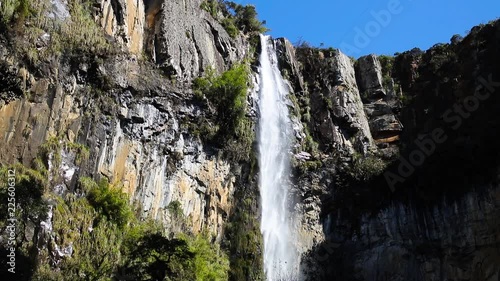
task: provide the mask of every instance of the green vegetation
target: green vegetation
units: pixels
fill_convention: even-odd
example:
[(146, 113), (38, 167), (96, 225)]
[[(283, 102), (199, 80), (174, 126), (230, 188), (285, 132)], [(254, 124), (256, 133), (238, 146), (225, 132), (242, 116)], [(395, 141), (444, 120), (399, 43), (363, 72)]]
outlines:
[(400, 99), (401, 103), (405, 106), (409, 105), (414, 100), (414, 96), (413, 96), (406, 94), (403, 93), (400, 97)]
[(258, 215), (259, 210), (258, 203), (258, 194), (256, 185), (253, 187), (249, 187), (238, 189), (234, 196), (236, 198), (235, 207), (228, 222), (225, 226), (225, 237), (223, 241), (224, 247), (228, 249), (230, 254), (230, 265), (229, 280), (234, 281), (257, 281), (264, 280), (263, 276), (262, 259), (263, 244), (262, 237), (260, 233), (260, 224), (258, 220)]
[(257, 19), (257, 14), (255, 6), (251, 5), (245, 5), (245, 6), (237, 4), (233, 2), (228, 2), (229, 12), (234, 15), (235, 22), (239, 29), (243, 31), (243, 33), (247, 34), (252, 32), (263, 33), (267, 31), (267, 28), (264, 27), (265, 22), (262, 22)]
[(382, 55), (378, 57), (382, 68), (382, 82), (384, 89), (388, 89), (392, 79), (393, 66), (394, 62), (394, 57), (383, 55)]
[(90, 155), (90, 151), (89, 151), (88, 147), (82, 144), (71, 142), (67, 142), (69, 143), (65, 143), (66, 147), (65, 146), (66, 150), (70, 151), (74, 151), (76, 155), (75, 160), (75, 164), (79, 165), (83, 161), (88, 159)]
[(196, 98), (204, 102), (208, 108), (212, 108), (214, 112), (212, 118), (203, 118), (196, 124), (190, 124), (193, 133), (198, 135), (204, 140), (222, 148), (227, 157), (238, 161), (246, 159), (250, 157), (252, 143), (254, 139), (253, 126), (253, 122), (245, 115), (246, 111), (246, 104), (249, 80), (249, 71), (248, 66), (242, 64), (233, 66), (233, 67), (218, 77), (213, 69), (207, 69), (205, 73), (205, 77), (195, 79), (193, 83), (193, 88)]
[(62, 258), (58, 266), (59, 270), (55, 270), (51, 265), (48, 251), (42, 251), (39, 258), (40, 264), (35, 273), (33, 280), (79, 280), (84, 276), (90, 280), (111, 280), (114, 271), (116, 267), (116, 263), (120, 258), (120, 244), (123, 238), (123, 234), (114, 223), (103, 220), (97, 223), (93, 220), (98, 214), (85, 197), (79, 198), (71, 194), (67, 194), (64, 199), (58, 196), (51, 200), (55, 200), (56, 204), (53, 209), (53, 217), (52, 221), (54, 233), (54, 239), (50, 241), (49, 249), (58, 245), (59, 249), (64, 250), (72, 249), (70, 256)]
[(218, 245), (210, 244), (210, 238), (207, 233), (203, 233), (194, 238), (188, 238), (188, 243), (190, 247), (195, 254), (194, 263), (196, 274), (196, 281), (217, 281), (228, 280), (229, 264), (229, 260), (226, 254), (222, 251)]
[(122, 274), (131, 280), (180, 280), (184, 281), (192, 280), (196, 280), (196, 275), (194, 261), (196, 256), (195, 252), (191, 250), (186, 240), (180, 239), (169, 239), (158, 232), (146, 232), (140, 234), (138, 238), (126, 241), (125, 247), (125, 252), (128, 257), (124, 265), (121, 269)]
[[(309, 123), (311, 122), (310, 105), (310, 98), (302, 93), (303, 94), (299, 95), (293, 93), (289, 95), (289, 99), (293, 105), (293, 110), (289, 113), (293, 116), (297, 117), (303, 123), (304, 127), (305, 138), (301, 143), (300, 150), (310, 153), (314, 158), (318, 157), (319, 144), (315, 141), (311, 135), (309, 128)], [(322, 94), (322, 98), (326, 105), (328, 109), (333, 110), (333, 105), (331, 100)], [(308, 167), (298, 167), (303, 171), (308, 171), (315, 166), (310, 163), (309, 162)], [(296, 97), (299, 96), (299, 98)]]
[(263, 33), (269, 30), (264, 27), (265, 22), (262, 22), (257, 19), (257, 12), (255, 6), (251, 5), (241, 5), (231, 1), (213, 0), (206, 0), (201, 3), (200, 7), (211, 15), (215, 19), (219, 21), (231, 37), (235, 38), (241, 31), (245, 34), (258, 33)]
[(379, 55), (378, 58), (382, 68), (382, 72), (383, 76), (387, 76), (391, 77), (392, 76), (392, 72), (394, 61), (394, 57), (385, 55)]
[(59, 167), (61, 163), (62, 159), (61, 158), (61, 148), (62, 146), (59, 138), (55, 137), (49, 137), (45, 142), (39, 149), (39, 158), (37, 159), (40, 159), (42, 163), (46, 163), (48, 164), (43, 164), (48, 166), (49, 159), (53, 164), (54, 166)]
[[(37, 251), (36, 240), (30, 239), (30, 233), (33, 233), (33, 227), (38, 225), (47, 218), (47, 201), (44, 194), (48, 187), (48, 182), (46, 178), (42, 173), (19, 164), (8, 166), (0, 166), (0, 174), (2, 178), (0, 181), (0, 200), (4, 203), (4, 207), (0, 211), (0, 227), (3, 231), (0, 234), (0, 270), (7, 273), (7, 254), (11, 253), (8, 243), (9, 239), (13, 239), (16, 243), (15, 251), (16, 259), (16, 280), (29, 280), (34, 264), (33, 258)], [(6, 219), (15, 219), (15, 232), (11, 232), (12, 222)], [(15, 180), (15, 191), (8, 187), (12, 179)], [(15, 177), (10, 171), (15, 171)], [(14, 202), (12, 198), (16, 198)]]
[(119, 228), (124, 228), (132, 216), (132, 211), (129, 206), (128, 200), (128, 196), (122, 192), (120, 188), (114, 186), (110, 186), (107, 180), (103, 179), (97, 184), (89, 184), (89, 179), (84, 178), (84, 184), (86, 189), (90, 186), (87, 196), (90, 205), (93, 206), (100, 215), (98, 218), (99, 220), (105, 218), (111, 222), (115, 223)]
[(454, 50), (452, 45), (448, 44), (436, 44), (424, 54), (422, 61), (423, 65), (427, 68), (430, 73), (436, 74), (440, 77), (445, 77), (453, 72), (451, 71), (455, 64), (457, 60), (457, 56)]
[(222, 26), (223, 26), (230, 36), (230, 37), (235, 38), (237, 37), (240, 31), (239, 30), (235, 23), (234, 19), (230, 18), (224, 18), (221, 22)]
[(367, 181), (376, 176), (380, 175), (387, 167), (388, 163), (379, 157), (375, 155), (371, 155), (364, 156), (358, 153), (353, 155), (352, 164), (350, 168), (349, 174), (355, 179), (363, 181)]
[(314, 160), (316, 161), (308, 161), (300, 162), (298, 165), (299, 171), (301, 175), (304, 175), (311, 171), (317, 170), (318, 169), (322, 167), (322, 162), (318, 160)]
[[(382, 86), (386, 91), (390, 91), (394, 90), (396, 94), (401, 92), (401, 87), (399, 83), (394, 77), (394, 66), (396, 58), (392, 56), (382, 55), (378, 57), (382, 68)], [(407, 96), (401, 95), (400, 98), (402, 103), (405, 105), (409, 103), (409, 100)]]
[(170, 213), (176, 220), (180, 220), (184, 216), (180, 202), (176, 200), (177, 201), (172, 201), (167, 207), (167, 208)]
[(63, 141), (58, 137), (49, 137), (45, 143), (40, 146), (38, 156), (34, 161), (34, 163), (38, 171), (46, 173), (49, 166), (49, 160), (55, 168), (56, 171), (61, 164), (62, 158), (61, 153), (63, 149), (66, 151), (75, 153), (75, 163), (78, 165), (89, 158), (90, 153), (88, 147), (82, 144), (64, 141)]
[(4, 23), (14, 23), (19, 24), (24, 22), (33, 12), (32, 8), (28, 0), (5, 0), (0, 7), (0, 20)]
[(218, 17), (219, 7), (224, 4), (219, 2), (220, 1), (212, 0), (205, 0), (200, 4), (200, 8), (208, 12), (212, 17), (216, 18)]
[[(16, 236), (18, 250), (16, 256), (24, 261), (17, 269), (23, 269), (22, 280), (142, 280), (189, 280), (210, 281), (227, 280), (229, 269), (229, 259), (220, 247), (212, 243), (208, 234), (188, 235), (167, 238), (163, 231), (164, 227), (160, 224), (151, 220), (140, 220), (133, 216), (126, 195), (115, 187), (110, 186), (105, 179), (97, 183), (90, 178), (83, 177), (79, 180), (78, 189), (87, 196), (78, 196), (71, 193), (61, 196), (48, 192), (48, 177), (38, 171), (17, 164), (9, 167), (1, 167), (0, 173), (5, 176), (10, 168), (16, 170), (16, 202), (18, 206), (15, 214), (18, 222)], [(39, 248), (32, 238), (26, 235), (35, 229), (33, 234), (39, 238), (41, 221), (46, 220), (50, 208), (52, 212), (52, 232), (41, 239), (47, 239), (47, 247)], [(6, 202), (8, 194), (7, 181), (2, 181), (0, 187), (0, 198)], [(0, 227), (5, 228), (7, 215), (6, 208), (0, 212)], [(179, 209), (178, 204), (172, 204), (172, 209)], [(56, 251), (64, 255), (53, 256)], [(5, 262), (5, 254), (1, 260)]]
[[(7, 179), (8, 171), (11, 170), (15, 171), (15, 203), (17, 207), (15, 215), (18, 220), (22, 222), (26, 222), (30, 221), (35, 222), (39, 222), (46, 218), (47, 207), (43, 196), (48, 187), (48, 179), (40, 172), (26, 167), (20, 164), (14, 164), (16, 165), (1, 167), (0, 170), (0, 174), (3, 178), (0, 184), (0, 197), (3, 202), (11, 202), (6, 198), (10, 197), (8, 187)], [(0, 210), (0, 228), (3, 228), (9, 215), (7, 207)], [(21, 228), (18, 232), (19, 235), (23, 235), (26, 224), (21, 224)]]
[(96, 23), (91, 15), (91, 11), (90, 2), (82, 0), (70, 0), (69, 8), (71, 15), (71, 23), (64, 25), (62, 31), (61, 35), (63, 39), (63, 44), (66, 44), (66, 49), (75, 52), (86, 52), (90, 51), (105, 52), (109, 50), (110, 46), (108, 42), (105, 38), (102, 30)]
[(306, 137), (304, 141), (301, 145), (302, 152), (303, 151), (305, 151), (309, 153), (314, 157), (318, 156), (318, 153), (319, 145), (313, 138), (310, 134), (309, 130), (306, 126), (304, 131), (306, 135)]
[[(21, 0), (7, 0), (2, 3), (0, 10), (0, 21), (4, 27), (2, 31), (14, 30), (17, 36), (13, 41), (14, 49), (29, 62), (33, 64), (48, 60), (51, 56), (58, 56), (63, 54), (100, 53), (108, 53), (111, 49), (110, 43), (105, 39), (104, 32), (94, 20), (91, 11), (91, 2), (83, 0), (68, 0), (68, 8), (71, 18), (64, 21), (57, 19), (52, 19), (47, 16), (48, 12), (53, 6), (48, 0), (35, 1)], [(37, 44), (43, 47), (36, 47)]]
[(136, 229), (132, 230), (126, 238), (123, 244), (123, 252), (127, 257), (124, 263), (119, 269), (119, 276), (129, 278), (129, 280), (168, 280), (191, 281), (195, 280), (204, 281), (210, 281), (227, 280), (229, 263), (226, 255), (221, 251), (219, 247), (211, 243), (207, 234), (200, 234), (195, 237), (189, 236), (183, 236), (176, 238), (166, 238), (158, 228), (150, 228), (136, 227)]

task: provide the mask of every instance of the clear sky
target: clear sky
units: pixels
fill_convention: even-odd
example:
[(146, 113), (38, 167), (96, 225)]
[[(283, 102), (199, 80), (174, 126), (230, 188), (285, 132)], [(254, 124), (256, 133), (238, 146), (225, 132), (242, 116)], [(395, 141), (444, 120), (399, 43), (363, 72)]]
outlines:
[(474, 26), (500, 17), (500, 0), (350, 0), (305, 0), (301, 1), (291, 0), (234, 0), (241, 4), (252, 4), (256, 6), (260, 19), (268, 21), (266, 26), (272, 30), (268, 33), (274, 37), (287, 37), (293, 44), (300, 39), (308, 42), (314, 46), (319, 46), (340, 48), (346, 54), (356, 57), (372, 53), (379, 54), (392, 54), (418, 47), (424, 50), (437, 43), (447, 43), (454, 34), (465, 35)]

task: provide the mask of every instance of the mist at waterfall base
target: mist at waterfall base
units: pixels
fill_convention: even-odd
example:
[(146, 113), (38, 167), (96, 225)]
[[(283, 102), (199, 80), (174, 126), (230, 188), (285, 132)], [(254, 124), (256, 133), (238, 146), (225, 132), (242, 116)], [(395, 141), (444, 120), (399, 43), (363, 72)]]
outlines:
[(296, 280), (298, 275), (299, 259), (294, 243), (294, 235), (291, 226), (291, 213), (288, 207), (290, 154), (291, 136), (291, 128), (286, 100), (288, 93), (284, 85), (283, 79), (277, 65), (276, 52), (269, 36), (261, 35), (261, 43), (262, 49), (260, 57), (260, 93), (258, 106), (260, 114), (258, 132), (260, 177), (259, 182), (262, 212), (261, 227), (264, 245), (264, 268), (267, 281), (273, 281)]

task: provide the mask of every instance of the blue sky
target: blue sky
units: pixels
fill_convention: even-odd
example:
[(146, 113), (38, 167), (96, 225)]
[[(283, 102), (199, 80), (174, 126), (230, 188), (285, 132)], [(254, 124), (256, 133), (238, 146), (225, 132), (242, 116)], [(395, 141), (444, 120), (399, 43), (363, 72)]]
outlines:
[(272, 30), (268, 33), (274, 37), (286, 37), (293, 43), (297, 42), (300, 38), (315, 46), (320, 46), (340, 48), (346, 54), (356, 57), (372, 53), (379, 54), (392, 54), (418, 47), (424, 50), (439, 42), (447, 43), (454, 34), (464, 35), (474, 26), (500, 17), (500, 0), (481, 0), (477, 1), (467, 0), (330, 0), (311, 0), (305, 1), (287, 0), (235, 0), (241, 4), (254, 4), (259, 14), (259, 19), (268, 21), (266, 26)]

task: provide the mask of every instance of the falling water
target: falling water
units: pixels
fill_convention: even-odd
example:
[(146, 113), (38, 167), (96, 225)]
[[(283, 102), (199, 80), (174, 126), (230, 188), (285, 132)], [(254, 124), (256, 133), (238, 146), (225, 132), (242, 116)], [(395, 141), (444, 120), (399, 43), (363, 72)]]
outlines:
[(260, 175), (259, 182), (262, 206), (261, 230), (264, 241), (264, 269), (268, 281), (296, 280), (298, 266), (298, 256), (293, 241), (293, 232), (291, 226), (291, 217), (288, 206), (289, 172), (290, 159), (289, 154), (290, 148), (291, 128), (286, 100), (288, 92), (285, 88), (284, 82), (277, 65), (276, 52), (268, 36), (261, 35), (262, 52), (260, 58), (261, 68), (260, 66), (261, 83), (259, 103), (260, 118), (259, 123), (259, 157)]

